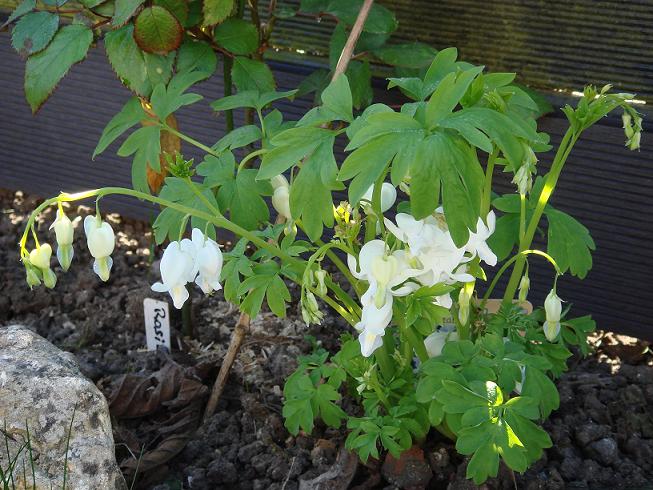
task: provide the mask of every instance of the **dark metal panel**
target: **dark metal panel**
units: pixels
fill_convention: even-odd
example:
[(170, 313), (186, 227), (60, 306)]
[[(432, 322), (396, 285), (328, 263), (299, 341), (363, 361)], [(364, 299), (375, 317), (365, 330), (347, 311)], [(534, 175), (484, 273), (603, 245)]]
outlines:
[[(615, 116), (590, 130), (573, 152), (553, 202), (555, 206), (572, 214), (589, 228), (597, 244), (593, 269), (584, 282), (565, 276), (559, 285), (561, 298), (574, 303), (574, 314), (592, 313), (601, 327), (653, 338), (649, 311), (653, 297), (650, 277), (652, 253), (650, 243), (653, 238), (653, 172), (651, 139), (645, 133), (642, 152), (629, 152), (624, 147), (619, 118)], [(103, 128), (130, 95), (116, 79), (100, 50), (92, 50), (86, 62), (75, 66), (37, 116), (32, 116), (24, 99), (22, 88), (23, 62), (10, 47), (7, 34), (0, 34), (0, 56), (4, 69), (0, 71), (0, 187), (19, 189), (45, 196), (51, 195), (61, 190), (74, 191), (108, 185), (130, 186), (130, 161), (115, 156), (119, 141), (93, 162), (90, 157)], [(224, 132), (224, 118), (212, 113), (207, 103), (222, 94), (221, 77), (217, 76), (198, 88), (207, 100), (180, 111), (179, 118), (181, 129), (201, 141), (212, 145)], [(153, 208), (137, 201), (119, 198), (107, 198), (102, 207), (149, 221)], [(533, 261), (533, 301), (541, 305), (553, 278), (551, 270), (542, 261)], [(310, 69), (293, 65), (275, 64), (275, 73), (280, 89), (294, 88)], [(541, 129), (551, 134), (553, 142), (558, 143), (566, 126), (564, 118), (559, 114), (541, 120)], [(298, 119), (310, 104), (310, 98), (279, 104), (282, 110), (290, 119)], [(500, 192), (512, 192), (513, 188), (506, 179), (498, 176)], [(552, 156), (543, 155), (540, 172), (544, 171)], [(187, 156), (200, 156), (185, 144), (184, 151)], [(653, 128), (647, 119), (645, 123), (649, 135)]]

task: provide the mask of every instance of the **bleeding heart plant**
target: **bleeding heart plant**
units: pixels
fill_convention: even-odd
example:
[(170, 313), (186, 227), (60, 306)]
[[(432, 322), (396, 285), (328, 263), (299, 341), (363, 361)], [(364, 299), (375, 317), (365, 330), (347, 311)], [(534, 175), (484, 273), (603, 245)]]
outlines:
[[(285, 121), (272, 102), (296, 94), (260, 88), (256, 82), (211, 104), (216, 113), (244, 108), (259, 119), (232, 130), (210, 147), (196, 141), (172, 126), (169, 117), (177, 109), (202, 99), (186, 90), (205, 76), (202, 63), (179, 65), (167, 81), (154, 82), (146, 100), (133, 97), (105, 129), (97, 148), (98, 153), (133, 125), (147, 121), (127, 138), (117, 153), (134, 156), (136, 189), (109, 187), (76, 194), (62, 194), (41, 204), (29, 219), (20, 246), (29, 285), (54, 287), (57, 279), (50, 267), (51, 246), (36, 242), (35, 216), (48, 206), (120, 193), (163, 206), (154, 225), (156, 241), (170, 240), (161, 259), (161, 280), (152, 289), (170, 294), (177, 309), (188, 299), (187, 283), (195, 282), (206, 295), (223, 288), (225, 298), (253, 318), (265, 302), (271, 311), (283, 317), (291, 297), (285, 282), (301, 284), (301, 313), (306, 323), (320, 323), (325, 313), (319, 299), (351, 325), (336, 354), (320, 349), (302, 359), (285, 384), (283, 413), (289, 432), (312, 431), (317, 418), (329, 426), (349, 428), (346, 445), (365, 461), (385, 450), (396, 456), (426, 438), (431, 427), (455, 441), (458, 452), (471, 456), (466, 475), (478, 484), (497, 474), (499, 461), (523, 473), (552, 442), (540, 424), (560, 403), (553, 379), (565, 370), (571, 344), (587, 352), (586, 336), (595, 326), (590, 317), (570, 319), (555, 291), (558, 277), (567, 271), (582, 278), (590, 269), (594, 244), (586, 228), (569, 215), (551, 206), (550, 199), (573, 147), (584, 131), (614, 109), (622, 108), (628, 148), (638, 149), (642, 119), (628, 103), (631, 94), (610, 94), (610, 87), (587, 87), (575, 108), (562, 109), (570, 122), (548, 172), (537, 177), (537, 154), (551, 149), (548, 135), (537, 131), (538, 104), (513, 82), (514, 73), (484, 73), (483, 68), (457, 60), (455, 48), (441, 50), (418, 77), (390, 78), (390, 87), (398, 87), (411, 99), (398, 110), (376, 103), (354, 113), (354, 96), (348, 76), (340, 72), (321, 93), (321, 103), (297, 121)], [(167, 155), (168, 176), (158, 195), (151, 195), (144, 179), (148, 163), (159, 168), (160, 134), (172, 134), (206, 152), (198, 166), (176, 153)], [(85, 219), (84, 227), (95, 270), (102, 280), (109, 280), (114, 240), (113, 229), (97, 215)], [(554, 269), (553, 287), (543, 307), (529, 314), (522, 307), (529, 291), (528, 259), (546, 258)], [(54, 227), (64, 270), (72, 258), (72, 226), (60, 207)], [(495, 197), (492, 178), (498, 167), (513, 177), (517, 192)], [(486, 307), (500, 276), (513, 267), (499, 310), (491, 314)], [(544, 214), (549, 230), (547, 252), (532, 249), (533, 238)], [(242, 238), (223, 254), (214, 239), (225, 229)], [(345, 391), (361, 404), (360, 416), (346, 413), (338, 403)], [(333, 148), (336, 141), (343, 141), (348, 156), (340, 163)], [(335, 204), (332, 193), (346, 188), (349, 200)], [(478, 286), (500, 262), (488, 286)], [(26, 250), (30, 232), (35, 236), (35, 250)], [(282, 219), (270, 221), (270, 202)], [(192, 240), (184, 238), (190, 220)]]

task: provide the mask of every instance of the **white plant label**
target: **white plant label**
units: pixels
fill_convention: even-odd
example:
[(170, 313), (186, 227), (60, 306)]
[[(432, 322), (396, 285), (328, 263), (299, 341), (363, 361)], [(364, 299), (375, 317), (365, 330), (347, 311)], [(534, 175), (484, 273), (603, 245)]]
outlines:
[(169, 307), (167, 302), (155, 300), (147, 297), (144, 301), (144, 313), (147, 344), (148, 351), (156, 351), (159, 346), (164, 346), (169, 350), (171, 349), (169, 312)]

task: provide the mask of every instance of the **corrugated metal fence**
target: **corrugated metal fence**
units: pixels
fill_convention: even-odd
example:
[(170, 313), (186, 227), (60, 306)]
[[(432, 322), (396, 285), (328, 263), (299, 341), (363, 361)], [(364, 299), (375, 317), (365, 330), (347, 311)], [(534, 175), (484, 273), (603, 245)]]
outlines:
[[(614, 82), (620, 90), (634, 91), (648, 101), (653, 95), (652, 64), (635, 58), (646, 54), (642, 40), (650, 38), (653, 22), (653, 5), (648, 2), (485, 2), (489, 12), (502, 13), (493, 25), (476, 16), (480, 7), (473, 1), (422, 2), (390, 1), (401, 22), (400, 36), (406, 39), (418, 38), (439, 47), (458, 45), (467, 60), (485, 63), (491, 70), (514, 70), (526, 74), (524, 81), (551, 90), (557, 88), (580, 89), (585, 82)], [(588, 132), (573, 153), (553, 202), (555, 206), (573, 214), (590, 229), (597, 245), (593, 269), (583, 283), (567, 276), (558, 284), (561, 297), (574, 304), (574, 314), (592, 313), (601, 327), (653, 339), (649, 310), (653, 302), (652, 260), (653, 218), (653, 145), (649, 144), (652, 126), (646, 119), (642, 152), (628, 152), (624, 147), (619, 118), (607, 119)], [(108, 185), (130, 185), (130, 161), (115, 156), (116, 144), (92, 163), (90, 157), (104, 125), (122, 106), (129, 95), (115, 78), (101, 50), (92, 50), (87, 61), (75, 67), (36, 117), (32, 116), (22, 94), (23, 62), (11, 48), (8, 34), (0, 34), (0, 143), (0, 187), (20, 189), (47, 196), (62, 190), (73, 191)], [(179, 112), (181, 130), (210, 145), (224, 133), (224, 120), (215, 116), (204, 101)], [(324, 48), (330, 29), (307, 18), (301, 18), (281, 27), (288, 46), (312, 42), (317, 53)], [(294, 88), (311, 69), (296, 64), (279, 62), (273, 65), (280, 90)], [(107, 197), (105, 208), (148, 220), (152, 209), (138, 201)], [(533, 264), (534, 302), (541, 302), (551, 283), (552, 274), (545, 265)], [(553, 141), (558, 142), (567, 124), (559, 112), (541, 120), (541, 129), (551, 134)], [(297, 119), (311, 103), (308, 99), (280, 104), (288, 119)], [(221, 96), (221, 78), (216, 76), (197, 90), (210, 101)], [(607, 27), (582, 21), (591, 4), (601, 11)], [(555, 22), (536, 16), (553, 10), (560, 3), (558, 13), (573, 6), (567, 15), (556, 16)], [(628, 13), (622, 17), (609, 19), (619, 6)], [(541, 173), (547, 167), (550, 154), (541, 161)], [(194, 156), (194, 148), (184, 147), (187, 156)], [(558, 106), (564, 101), (553, 93), (552, 97)], [(583, 61), (582, 70), (575, 67), (577, 60)], [(612, 36), (609, 43), (602, 42), (608, 34)]]

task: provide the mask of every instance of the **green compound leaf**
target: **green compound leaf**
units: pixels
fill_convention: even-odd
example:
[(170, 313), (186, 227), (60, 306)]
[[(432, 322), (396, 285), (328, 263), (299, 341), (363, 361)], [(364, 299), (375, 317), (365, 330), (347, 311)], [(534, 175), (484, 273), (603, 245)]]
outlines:
[(21, 17), (14, 27), (12, 34), (12, 46), (23, 58), (44, 49), (52, 39), (57, 31), (59, 24), (59, 16), (49, 12), (42, 11), (40, 12), (30, 12)]
[(139, 7), (144, 3), (144, 0), (115, 0), (115, 8), (111, 24), (116, 27), (124, 25), (134, 14)]
[(142, 10), (134, 22), (134, 38), (139, 47), (146, 52), (156, 54), (166, 54), (177, 49), (180, 45), (183, 37), (183, 29), (176, 17), (163, 7), (155, 5)]
[(255, 90), (261, 93), (275, 91), (275, 83), (273, 75), (268, 65), (260, 61), (251, 59), (241, 56), (237, 56), (234, 60), (232, 71), (232, 79), (239, 91), (248, 91)]
[(104, 129), (92, 156), (93, 159), (100, 154), (114, 141), (127, 130), (137, 124), (141, 121), (147, 118), (147, 116), (141, 105), (140, 100), (136, 97), (131, 97), (121, 111), (112, 118)]
[(25, 75), (25, 92), (27, 100), (34, 114), (47, 99), (58, 83), (65, 75), (73, 64), (82, 61), (85, 57), (93, 39), (93, 33), (88, 27), (78, 24), (65, 26), (60, 29), (46, 49), (29, 57), (26, 64)]
[(335, 118), (341, 120), (349, 122), (353, 121), (353, 108), (352, 95), (347, 77), (343, 73), (327, 86), (322, 93), (321, 96), (324, 108), (331, 112)]
[(234, 9), (235, 4), (234, 0), (204, 0), (203, 12), (204, 16), (203, 25), (208, 26), (215, 25), (223, 21), (231, 14)]
[(217, 43), (229, 51), (237, 55), (247, 55), (256, 51), (259, 44), (258, 32), (255, 26), (250, 22), (237, 18), (231, 18), (226, 20), (215, 28), (214, 34), (214, 38)]
[(125, 157), (134, 154), (132, 165), (132, 184), (134, 189), (146, 193), (150, 193), (147, 181), (147, 168), (148, 162), (154, 171), (160, 171), (160, 165), (159, 156), (161, 152), (160, 141), (160, 132), (161, 130), (159, 126), (145, 126), (133, 132), (125, 141), (118, 150), (118, 156)]
[(595, 244), (587, 228), (571, 216), (549, 206), (544, 210), (548, 221), (548, 237), (547, 252), (553, 257), (563, 273), (569, 269), (574, 276), (583, 279), (592, 267), (592, 260), (591, 251), (595, 250)]
[[(204, 200), (208, 201), (212, 206), (217, 207), (217, 203), (214, 195), (210, 188), (203, 186), (199, 186), (199, 190), (205, 199), (200, 199), (182, 178), (169, 177), (165, 179), (165, 184), (161, 191), (160, 197), (209, 214), (214, 214), (207, 206)], [(171, 208), (165, 208), (158, 216), (153, 225), (156, 242), (160, 244), (167, 238), (171, 240), (178, 240), (180, 235), (180, 229), (184, 218), (184, 214)], [(191, 220), (191, 227), (203, 230), (207, 229), (208, 235), (215, 240), (216, 235), (214, 226), (210, 225), (207, 228), (207, 221), (192, 215)]]
[(293, 181), (290, 190), (290, 207), (292, 216), (296, 219), (301, 219), (308, 237), (314, 241), (321, 237), (324, 225), (331, 227), (334, 221), (332, 191), (342, 189), (342, 185), (336, 181), (337, 166), (333, 152), (334, 137), (331, 137), (322, 142), (306, 159), (301, 169)]

